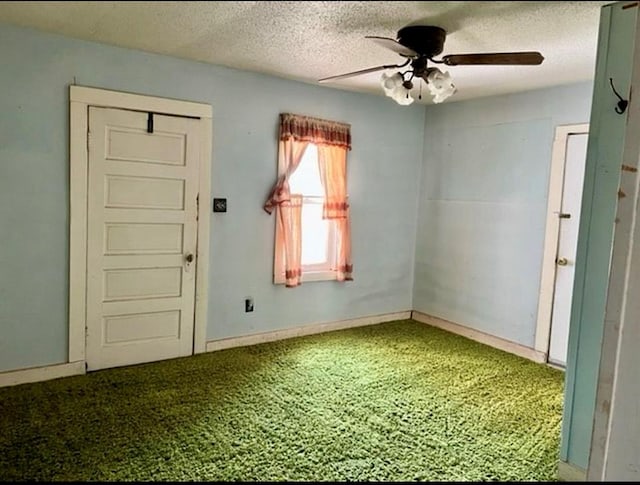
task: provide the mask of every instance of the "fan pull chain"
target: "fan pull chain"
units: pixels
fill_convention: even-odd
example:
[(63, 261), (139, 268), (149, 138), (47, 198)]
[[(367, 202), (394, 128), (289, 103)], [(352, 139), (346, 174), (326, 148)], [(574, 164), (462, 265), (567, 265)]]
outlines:
[(420, 83), (419, 94), (418, 99), (420, 100), (422, 99), (421, 95), (422, 85), (422, 79)]

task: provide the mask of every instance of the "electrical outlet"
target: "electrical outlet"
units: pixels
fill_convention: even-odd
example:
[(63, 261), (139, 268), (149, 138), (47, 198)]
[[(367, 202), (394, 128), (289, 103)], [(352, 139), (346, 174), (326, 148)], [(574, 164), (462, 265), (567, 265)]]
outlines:
[(254, 306), (253, 299), (251, 298), (246, 298), (245, 301), (245, 312), (253, 312), (254, 310)]

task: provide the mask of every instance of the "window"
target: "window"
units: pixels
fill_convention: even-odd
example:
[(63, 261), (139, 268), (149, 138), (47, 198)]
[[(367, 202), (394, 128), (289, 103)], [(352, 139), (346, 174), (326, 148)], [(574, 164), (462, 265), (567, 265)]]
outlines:
[(352, 280), (350, 225), (350, 213), (347, 192), (347, 153), (351, 146), (350, 126), (348, 124), (285, 113), (280, 115), (280, 127), (278, 143), (278, 177), (264, 205), (264, 210), (269, 214), (276, 213), (274, 269), (274, 283), (283, 284), (292, 289), (305, 281), (334, 280), (341, 282)]
[(299, 165), (289, 180), (289, 187), (292, 194), (302, 194), (301, 225), (302, 234), (301, 241), (301, 257), (303, 281), (335, 280), (336, 276), (332, 269), (332, 262), (335, 258), (335, 228), (330, 219), (323, 219), (323, 209), (326, 198), (320, 175), (318, 160), (318, 150), (316, 145), (309, 143)]

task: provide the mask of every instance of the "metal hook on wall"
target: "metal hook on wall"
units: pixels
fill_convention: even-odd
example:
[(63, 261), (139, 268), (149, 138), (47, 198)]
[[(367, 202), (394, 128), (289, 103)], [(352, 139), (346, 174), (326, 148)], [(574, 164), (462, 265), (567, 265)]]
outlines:
[(624, 113), (628, 105), (628, 100), (623, 99), (616, 90), (613, 84), (613, 81), (611, 77), (610, 80), (610, 84), (612, 89), (614, 93), (618, 98), (619, 100), (616, 107), (614, 108), (616, 112), (616, 113), (620, 114)]

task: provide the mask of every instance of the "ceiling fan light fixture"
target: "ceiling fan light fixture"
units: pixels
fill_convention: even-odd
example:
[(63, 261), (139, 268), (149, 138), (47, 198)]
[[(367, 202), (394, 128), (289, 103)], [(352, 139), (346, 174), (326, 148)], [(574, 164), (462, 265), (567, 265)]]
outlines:
[(402, 86), (401, 86), (395, 91), (393, 96), (391, 96), (393, 100), (400, 105), (409, 105), (413, 103), (415, 99), (411, 95), (410, 90), (409, 90)]
[(437, 68), (430, 68), (429, 73), (426, 78), (427, 83), (427, 87), (433, 97), (433, 103), (440, 103), (455, 93), (457, 90), (451, 79), (449, 72), (444, 72)]
[(380, 82), (386, 96), (390, 97), (400, 105), (410, 105), (414, 100), (410, 93), (410, 88), (407, 88), (404, 78), (400, 72), (396, 72), (392, 74), (383, 73), (381, 77)]
[(396, 72), (397, 73), (391, 74), (383, 73), (380, 80), (382, 88), (387, 96), (392, 97), (394, 92), (397, 88), (402, 86), (404, 79), (400, 73)]

